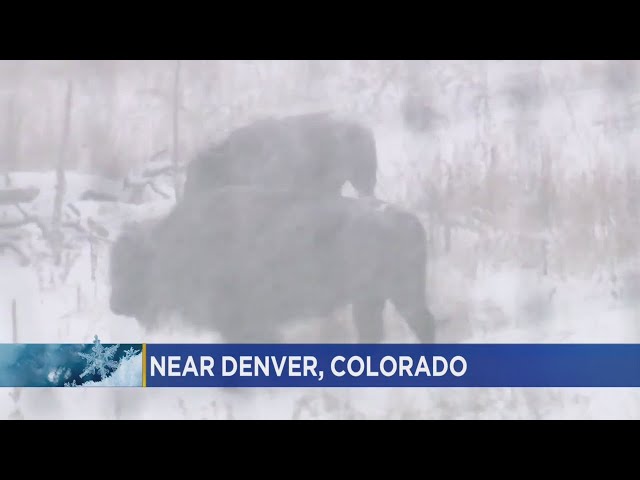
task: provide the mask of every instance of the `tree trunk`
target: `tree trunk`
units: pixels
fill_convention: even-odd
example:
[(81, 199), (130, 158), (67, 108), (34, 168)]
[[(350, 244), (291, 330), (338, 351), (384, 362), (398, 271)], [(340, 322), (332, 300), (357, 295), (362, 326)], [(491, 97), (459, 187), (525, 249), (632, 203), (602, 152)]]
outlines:
[(18, 330), (17, 321), (17, 304), (16, 299), (13, 299), (12, 302), (11, 319), (12, 317), (12, 343), (17, 343), (18, 341), (18, 335), (17, 328)]
[(16, 95), (10, 97), (7, 103), (6, 120), (2, 153), (2, 161), (8, 174), (12, 171), (18, 169), (19, 163), (20, 117), (16, 99)]
[(62, 208), (66, 191), (65, 167), (68, 147), (72, 98), (72, 81), (68, 82), (64, 111), (64, 118), (61, 141), (59, 156), (56, 171), (56, 191), (52, 223), (52, 246), (54, 253), (55, 265), (60, 265), (61, 259), (62, 243), (62, 233), (60, 228), (62, 219)]
[[(25, 419), (20, 409), (19, 404), (22, 388), (14, 387), (10, 393), (10, 397), (11, 397), (14, 403), (15, 408), (13, 412), (11, 412), (8, 418), (15, 420)], [(12, 309), (11, 313), (12, 321), (12, 343), (18, 343), (17, 318), (17, 304), (16, 299), (12, 299)]]
[(180, 76), (181, 64), (180, 60), (177, 59), (175, 69), (173, 99), (173, 164), (174, 169), (173, 174), (174, 185), (176, 202), (179, 202), (181, 198), (181, 191), (179, 178), (179, 167), (180, 163), (179, 150), (179, 112), (181, 104), (180, 97)]

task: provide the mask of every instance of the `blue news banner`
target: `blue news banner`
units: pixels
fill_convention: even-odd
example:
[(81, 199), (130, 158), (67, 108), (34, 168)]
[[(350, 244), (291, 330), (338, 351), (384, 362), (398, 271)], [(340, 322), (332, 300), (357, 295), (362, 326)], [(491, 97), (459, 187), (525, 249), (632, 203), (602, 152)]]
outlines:
[(351, 344), (217, 345), (186, 344), (182, 345), (147, 344), (146, 351), (144, 385), (148, 387), (474, 387), (640, 387), (640, 345), (626, 344), (444, 344), (437, 345), (400, 344), (355, 345)]
[(304, 388), (323, 387), (640, 387), (640, 345), (626, 344), (402, 344), (357, 345), (353, 344), (282, 344), (274, 345), (252, 344), (103, 344), (96, 335), (92, 344), (0, 344), (0, 387), (300, 387)]

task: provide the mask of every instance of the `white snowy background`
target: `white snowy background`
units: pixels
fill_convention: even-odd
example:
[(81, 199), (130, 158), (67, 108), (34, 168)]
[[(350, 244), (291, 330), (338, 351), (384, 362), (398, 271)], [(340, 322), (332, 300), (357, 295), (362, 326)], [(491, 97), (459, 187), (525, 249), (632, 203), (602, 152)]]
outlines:
[[(168, 166), (174, 157), (183, 165), (197, 148), (260, 116), (331, 109), (357, 116), (375, 128), (380, 162), (377, 196), (416, 210), (429, 231), (428, 297), (440, 324), (440, 342), (638, 342), (639, 186), (635, 153), (640, 146), (638, 111), (640, 72), (638, 62), (568, 61), (419, 62), (415, 61), (22, 61), (4, 61), (0, 63), (0, 188), (40, 189), (34, 201), (0, 205), (0, 342), (88, 343), (96, 333), (104, 343), (217, 341), (216, 334), (188, 331), (174, 317), (159, 334), (145, 335), (133, 319), (114, 316), (108, 309), (108, 245), (126, 221), (163, 214), (174, 205), (174, 180), (168, 176), (145, 177), (143, 172)], [(348, 389), (266, 390), (61, 388), (57, 389), (0, 389), (0, 418), (148, 418), (189, 419), (208, 418), (640, 418), (640, 393), (631, 389)], [(407, 92), (420, 96), (438, 119), (428, 131), (414, 132), (401, 122), (401, 103)], [(290, 340), (318, 339), (344, 341), (329, 334), (350, 329), (348, 309), (332, 320), (311, 320), (290, 333)], [(390, 306), (386, 313), (387, 342), (415, 342)], [(63, 202), (56, 207), (57, 170), (66, 174)], [(114, 197), (117, 202), (87, 199), (87, 190)]]

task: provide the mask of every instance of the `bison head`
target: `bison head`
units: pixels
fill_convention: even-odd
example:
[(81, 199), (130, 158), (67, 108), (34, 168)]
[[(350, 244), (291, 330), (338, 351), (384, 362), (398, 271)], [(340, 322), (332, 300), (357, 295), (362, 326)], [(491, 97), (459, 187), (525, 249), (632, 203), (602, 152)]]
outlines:
[(375, 139), (373, 132), (369, 129), (357, 124), (350, 125), (343, 133), (344, 138), (340, 145), (342, 146), (340, 156), (343, 157), (343, 165), (349, 165), (350, 172), (349, 179), (352, 184), (359, 194), (365, 196), (375, 196), (375, 189), (377, 181), (377, 151)]
[(112, 247), (110, 259), (110, 281), (111, 285), (110, 310), (117, 315), (123, 315), (137, 317), (144, 313), (148, 302), (149, 270), (151, 263), (151, 255), (152, 251), (149, 244), (146, 240), (147, 236), (141, 226), (127, 228), (116, 241)]

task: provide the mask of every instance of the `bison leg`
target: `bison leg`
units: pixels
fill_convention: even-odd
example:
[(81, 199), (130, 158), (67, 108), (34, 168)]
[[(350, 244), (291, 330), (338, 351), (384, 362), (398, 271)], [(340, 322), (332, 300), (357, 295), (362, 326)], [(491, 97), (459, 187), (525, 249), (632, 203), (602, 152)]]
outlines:
[(370, 299), (357, 301), (353, 305), (353, 318), (357, 330), (359, 343), (366, 343), (370, 344), (382, 342), (384, 335), (384, 319), (383, 315), (385, 303), (384, 298), (368, 298)]
[(403, 294), (395, 297), (392, 301), (398, 312), (405, 320), (418, 339), (420, 343), (435, 343), (435, 320), (432, 313), (426, 306), (424, 295), (416, 295), (412, 297), (408, 295)]
[(265, 325), (260, 325), (260, 322), (254, 321), (252, 322), (238, 322), (234, 325), (225, 329), (222, 334), (227, 343), (253, 344), (258, 343), (270, 344), (279, 343), (279, 333), (276, 329), (270, 328), (268, 323)]
[(239, 337), (240, 339), (239, 343), (248, 343), (269, 344), (273, 344), (280, 343), (278, 335), (275, 332), (266, 330), (267, 329), (262, 329), (259, 331), (255, 331), (247, 332)]
[(435, 319), (429, 309), (424, 306), (418, 306), (414, 308), (406, 308), (400, 307), (399, 310), (402, 316), (404, 317), (418, 339), (420, 343), (434, 343), (436, 335), (435, 328)]

